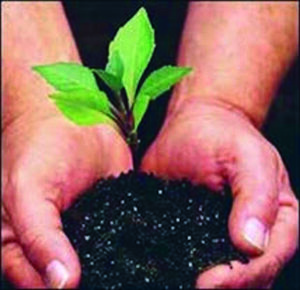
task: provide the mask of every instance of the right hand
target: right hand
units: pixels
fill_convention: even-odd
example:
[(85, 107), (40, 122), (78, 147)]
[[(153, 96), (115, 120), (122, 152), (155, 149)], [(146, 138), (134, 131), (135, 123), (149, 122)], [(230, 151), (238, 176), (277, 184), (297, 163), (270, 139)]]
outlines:
[(230, 184), (234, 200), (229, 219), (228, 227), (231, 240), (238, 249), (250, 256), (250, 261), (247, 265), (234, 260), (232, 270), (226, 265), (219, 265), (203, 272), (197, 280), (196, 288), (211, 289), (215, 288), (234, 289), (255, 289), (270, 288), (274, 280), (282, 268), (295, 253), (298, 243), (298, 202), (289, 183), (288, 173), (278, 152), (253, 125), (245, 113), (234, 108), (228, 104), (220, 103), (215, 101), (205, 102), (196, 98), (183, 103), (167, 116), (165, 123), (156, 140), (151, 146), (145, 156), (142, 163), (142, 169), (147, 172), (152, 172), (165, 178), (178, 179), (186, 178), (197, 184), (204, 184), (214, 190), (221, 190), (226, 183)]
[(57, 288), (73, 288), (78, 285), (80, 277), (80, 266), (78, 258), (68, 239), (63, 232), (59, 213), (68, 208), (81, 193), (101, 177), (106, 177), (110, 175), (117, 175), (132, 168), (132, 160), (130, 151), (125, 142), (116, 130), (109, 126), (105, 125), (90, 127), (78, 127), (60, 115), (37, 121), (30, 121), (20, 118), (6, 128), (3, 133), (2, 194), (2, 272), (16, 287), (25, 288), (42, 288), (46, 287)]

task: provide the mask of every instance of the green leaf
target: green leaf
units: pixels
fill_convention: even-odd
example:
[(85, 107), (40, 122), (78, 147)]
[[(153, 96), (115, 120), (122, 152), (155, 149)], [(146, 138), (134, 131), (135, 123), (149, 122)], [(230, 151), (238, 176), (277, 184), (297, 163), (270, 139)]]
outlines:
[(118, 78), (121, 83), (122, 83), (123, 70), (124, 70), (122, 61), (119, 53), (117, 50), (113, 50), (112, 43), (111, 41), (109, 48), (109, 53), (108, 62), (106, 66), (105, 71), (113, 75), (117, 78)]
[(119, 29), (113, 41), (111, 42), (109, 51), (111, 60), (116, 52), (118, 52), (122, 61), (124, 72), (123, 70), (122, 82), (125, 88), (130, 106), (133, 104), (134, 99), (137, 86), (140, 79), (151, 58), (155, 46), (154, 41), (154, 32), (146, 12), (144, 8), (141, 8), (124, 26)]
[(55, 88), (60, 91), (65, 92), (72, 90), (81, 89), (87, 89), (96, 90), (98, 89), (96, 81), (94, 76), (90, 69), (79, 64), (75, 63), (53, 63), (55, 64), (34, 66), (33, 70), (37, 72), (50, 84)]
[[(101, 116), (106, 114), (107, 118), (112, 115), (110, 111), (109, 102), (104, 92), (81, 89), (82, 90), (77, 90), (65, 92), (60, 92), (52, 94), (49, 97), (53, 100), (64, 115), (73, 121), (77, 124), (84, 125), (95, 124), (101, 121), (105, 117)], [(83, 114), (88, 114), (84, 117)]]
[(187, 67), (165, 66), (151, 73), (147, 78), (143, 84), (140, 90), (138, 95), (149, 95), (151, 98), (151, 100), (155, 100), (159, 96), (166, 91), (173, 85), (175, 84), (186, 75), (191, 72), (192, 69)]
[(140, 94), (136, 99), (136, 100), (133, 107), (134, 125), (134, 131), (136, 131), (143, 117), (147, 110), (150, 101), (150, 97), (151, 96), (147, 95)]
[(60, 99), (56, 99), (54, 100), (57, 106), (60, 110), (67, 118), (73, 122), (78, 125), (85, 126), (94, 125), (103, 123), (111, 125), (115, 124), (114, 123), (112, 119), (106, 115), (94, 109), (76, 104), (75, 103)]
[(121, 80), (112, 74), (109, 73), (101, 69), (93, 69), (94, 72), (101, 78), (104, 83), (114, 91), (117, 93), (121, 90), (123, 86)]

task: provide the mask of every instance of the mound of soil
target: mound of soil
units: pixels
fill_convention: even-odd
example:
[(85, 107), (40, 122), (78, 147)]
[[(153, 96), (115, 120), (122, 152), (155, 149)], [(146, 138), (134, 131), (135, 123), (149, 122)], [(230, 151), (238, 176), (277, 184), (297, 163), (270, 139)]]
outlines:
[(227, 223), (232, 201), (229, 189), (225, 189), (220, 195), (201, 186), (194, 186), (186, 180), (176, 181), (166, 181), (151, 175), (143, 173), (129, 172), (118, 177), (101, 180), (68, 209), (62, 216), (65, 231), (79, 255), (82, 265), (82, 276), (80, 289), (189, 289), (193, 288), (196, 276), (206, 268), (219, 263), (228, 263), (232, 260), (239, 260), (244, 263), (248, 261), (246, 256), (240, 253), (231, 243), (227, 228)]

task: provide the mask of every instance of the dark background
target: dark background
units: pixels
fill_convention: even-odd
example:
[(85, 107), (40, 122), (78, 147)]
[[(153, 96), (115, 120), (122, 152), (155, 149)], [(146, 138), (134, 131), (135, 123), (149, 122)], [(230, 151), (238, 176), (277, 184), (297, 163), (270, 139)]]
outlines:
[[(105, 67), (107, 59), (108, 44), (115, 34), (120, 25), (125, 23), (143, 5), (147, 11), (155, 30), (156, 48), (149, 66), (144, 75), (163, 65), (176, 63), (176, 53), (186, 13), (187, 5), (184, 1), (180, 2), (150, 1), (145, 3), (136, 1), (113, 1), (93, 2), (85, 1), (75, 2), (64, 2), (64, 7), (81, 55), (84, 64), (90, 67), (99, 68)], [(294, 190), (299, 198), (299, 152), (299, 88), (298, 84), (299, 72), (299, 60), (297, 60), (283, 81), (276, 98), (270, 110), (263, 132), (267, 139), (277, 147), (284, 161), (290, 175), (290, 179)], [(166, 108), (170, 93), (166, 93), (163, 97), (152, 103), (140, 127), (139, 133), (142, 140), (140, 154), (144, 152), (156, 135), (163, 121)], [(272, 289), (300, 289), (298, 270), (299, 266), (299, 251), (282, 272), (275, 283)]]

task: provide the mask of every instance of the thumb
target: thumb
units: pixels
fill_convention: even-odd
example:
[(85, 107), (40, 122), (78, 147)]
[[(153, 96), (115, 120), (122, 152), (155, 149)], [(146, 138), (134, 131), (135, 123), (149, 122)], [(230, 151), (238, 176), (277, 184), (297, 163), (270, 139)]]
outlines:
[(276, 164), (273, 157), (268, 158), (269, 153), (263, 152), (257, 146), (256, 149), (248, 152), (252, 152), (251, 156), (242, 154), (237, 159), (236, 168), (229, 175), (229, 179), (234, 197), (233, 207), (229, 219), (229, 230), (233, 243), (241, 250), (251, 255), (261, 254), (267, 246), (268, 242), (270, 229), (274, 223), (278, 209), (278, 188), (276, 170)]
[(80, 277), (80, 266), (78, 258), (68, 239), (63, 232), (60, 217), (59, 211), (53, 199), (49, 198), (45, 198), (46, 194), (44, 194), (37, 188), (30, 187), (30, 191), (23, 191), (19, 193), (15, 193), (14, 202), (10, 206), (9, 212), (11, 213), (12, 222), (14, 227), (20, 244), (26, 257), (41, 275), (47, 287), (60, 289), (63, 288), (74, 288), (78, 285)]

